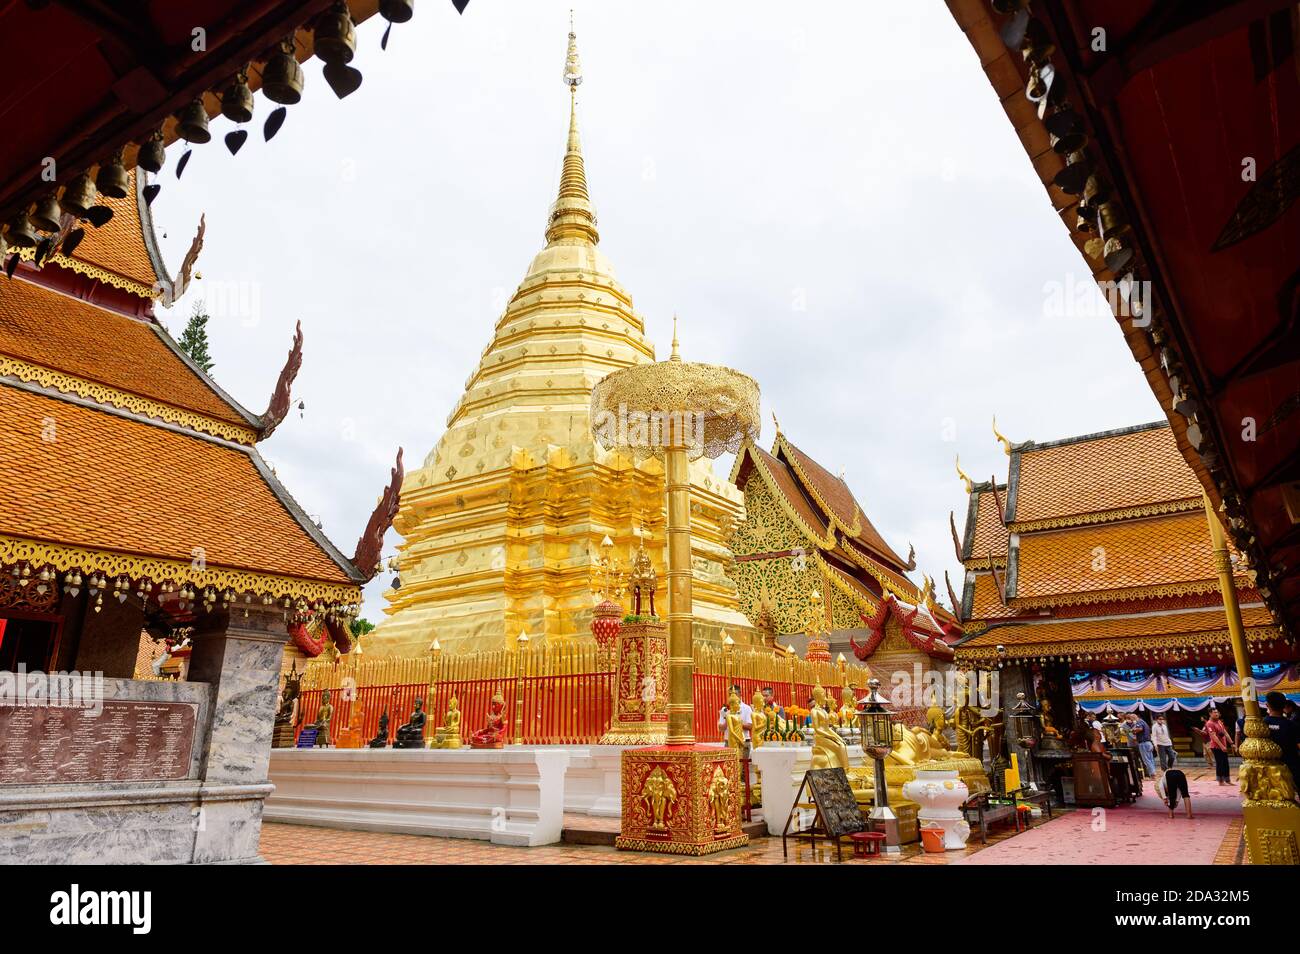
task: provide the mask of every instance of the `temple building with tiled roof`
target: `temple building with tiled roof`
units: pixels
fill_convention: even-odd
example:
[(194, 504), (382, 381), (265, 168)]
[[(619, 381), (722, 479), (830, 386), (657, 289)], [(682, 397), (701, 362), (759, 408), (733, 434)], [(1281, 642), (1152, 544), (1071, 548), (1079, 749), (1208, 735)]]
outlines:
[(826, 638), (832, 658), (841, 653), (868, 663), (886, 686), (891, 672), (947, 668), (954, 658), (949, 642), (960, 634), (955, 616), (935, 603), (930, 581), (919, 587), (906, 575), (916, 568), (913, 553), (905, 560), (884, 540), (845, 481), (833, 474), (791, 442), (779, 429), (770, 452), (748, 441), (739, 452), (730, 477), (744, 495), (746, 516), (729, 541), (734, 555), (731, 571), (744, 612), (773, 648), (794, 645), (797, 651), (813, 646), (815, 638)]
[[(956, 552), (965, 569), (960, 611), (965, 635), (955, 645), (958, 664), (967, 668), (1027, 668), (1039, 686), (1039, 696), (1073, 687), (1073, 701), (1087, 708), (1192, 713), (1241, 694), (1232, 663), (1227, 623), (1200, 484), (1180, 454), (1170, 426), (1164, 421), (1049, 442), (1006, 443), (1008, 469), (1005, 482), (965, 480), (969, 492), (964, 532), (953, 531)], [(1230, 548), (1236, 591), (1260, 684), (1300, 692), (1300, 673), (1268, 609), (1261, 602), (1250, 567)], [(1186, 720), (1170, 716), (1170, 723), (1185, 731)]]

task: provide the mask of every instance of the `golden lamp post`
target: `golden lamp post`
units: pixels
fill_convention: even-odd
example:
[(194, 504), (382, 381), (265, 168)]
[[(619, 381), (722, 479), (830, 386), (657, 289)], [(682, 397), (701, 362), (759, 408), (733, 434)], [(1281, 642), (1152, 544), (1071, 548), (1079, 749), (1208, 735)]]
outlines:
[(604, 447), (639, 459), (663, 457), (667, 500), (668, 656), (668, 745), (626, 750), (623, 755), (623, 819), (619, 847), (687, 854), (703, 854), (748, 843), (739, 826), (742, 789), (735, 750), (694, 746), (693, 637), (689, 460), (736, 452), (747, 438), (757, 436), (760, 426), (758, 385), (753, 379), (731, 368), (681, 361), (675, 323), (670, 360), (622, 369), (607, 376), (593, 389), (591, 403), (593, 436)]
[(1243, 819), (1248, 860), (1253, 864), (1300, 864), (1300, 807), (1294, 800), (1296, 781), (1281, 760), (1281, 747), (1270, 738), (1269, 727), (1262, 717), (1256, 691), (1224, 529), (1209, 499), (1205, 497), (1204, 502), (1209, 528), (1216, 571), (1219, 579), (1233, 653), (1245, 710), (1244, 740), (1239, 750), (1243, 760), (1239, 770), (1240, 787), (1243, 798)]

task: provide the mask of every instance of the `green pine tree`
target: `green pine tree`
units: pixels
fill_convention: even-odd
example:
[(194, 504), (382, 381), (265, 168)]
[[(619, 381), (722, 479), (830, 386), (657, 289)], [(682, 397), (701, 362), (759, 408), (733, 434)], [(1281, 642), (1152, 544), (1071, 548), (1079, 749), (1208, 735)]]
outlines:
[(209, 349), (206, 326), (209, 319), (203, 301), (195, 302), (191, 316), (178, 342), (179, 347), (205, 372), (210, 372), (214, 365)]

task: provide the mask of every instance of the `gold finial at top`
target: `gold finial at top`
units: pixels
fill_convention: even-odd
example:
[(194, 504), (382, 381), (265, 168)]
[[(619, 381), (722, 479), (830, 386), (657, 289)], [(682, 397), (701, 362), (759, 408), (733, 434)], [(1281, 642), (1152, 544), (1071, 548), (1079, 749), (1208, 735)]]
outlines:
[(570, 30), (568, 34), (568, 43), (565, 66), (563, 77), (564, 82), (576, 91), (576, 87), (582, 83), (581, 67), (576, 44), (576, 35), (573, 20), (573, 11), (570, 9)]
[(776, 431), (778, 438), (782, 433), (780, 424), (774, 411), (772, 411), (771, 414), (772, 418)]
[(677, 316), (674, 312), (673, 319), (673, 334), (671, 346), (671, 354), (669, 360), (679, 362), (681, 361), (677, 328), (678, 320)]
[(1010, 440), (998, 431), (996, 420), (996, 415), (993, 415), (992, 422), (992, 427), (995, 438), (1003, 445), (1004, 452), (1007, 456), (1011, 455), (1012, 449)]
[(968, 494), (972, 493), (973, 487), (971, 479), (965, 474), (960, 465), (959, 454), (955, 458), (955, 465), (957, 474), (964, 484), (965, 489)]

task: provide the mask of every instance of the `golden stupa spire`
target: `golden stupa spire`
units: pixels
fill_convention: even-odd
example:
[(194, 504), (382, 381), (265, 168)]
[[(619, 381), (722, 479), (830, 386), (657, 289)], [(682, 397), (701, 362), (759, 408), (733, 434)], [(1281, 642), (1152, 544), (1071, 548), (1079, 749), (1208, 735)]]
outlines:
[(677, 324), (678, 320), (676, 314), (673, 315), (673, 334), (671, 347), (670, 361), (681, 362), (677, 329)]
[(571, 100), (570, 123), (557, 200), (552, 207), (546, 233), (548, 246), (563, 242), (567, 244), (579, 243), (595, 244), (599, 241), (594, 210), (589, 195), (576, 114), (576, 90), (583, 80), (571, 15), (571, 21), (563, 80), (570, 90)]

